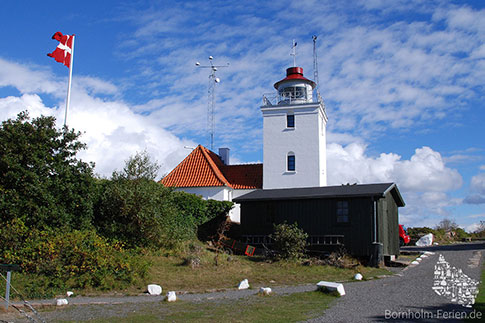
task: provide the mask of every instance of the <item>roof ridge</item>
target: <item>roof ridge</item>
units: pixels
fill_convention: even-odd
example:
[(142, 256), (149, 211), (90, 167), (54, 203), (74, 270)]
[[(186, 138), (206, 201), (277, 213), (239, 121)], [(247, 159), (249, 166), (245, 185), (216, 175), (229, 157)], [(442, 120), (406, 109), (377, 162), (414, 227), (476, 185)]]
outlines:
[(232, 188), (233, 188), (231, 183), (226, 179), (223, 173), (215, 163), (211, 157), (209, 155), (209, 150), (201, 145), (200, 144), (197, 148), (201, 147), (200, 148), (210, 167), (219, 181), (220, 181), (224, 184)]

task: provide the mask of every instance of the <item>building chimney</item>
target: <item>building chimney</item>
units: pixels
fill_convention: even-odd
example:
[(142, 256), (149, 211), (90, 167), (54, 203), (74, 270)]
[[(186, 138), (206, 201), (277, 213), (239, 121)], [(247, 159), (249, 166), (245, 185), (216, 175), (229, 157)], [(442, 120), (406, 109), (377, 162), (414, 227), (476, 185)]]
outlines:
[(228, 148), (219, 148), (219, 155), (222, 161), (225, 165), (229, 165), (229, 159), (230, 149)]

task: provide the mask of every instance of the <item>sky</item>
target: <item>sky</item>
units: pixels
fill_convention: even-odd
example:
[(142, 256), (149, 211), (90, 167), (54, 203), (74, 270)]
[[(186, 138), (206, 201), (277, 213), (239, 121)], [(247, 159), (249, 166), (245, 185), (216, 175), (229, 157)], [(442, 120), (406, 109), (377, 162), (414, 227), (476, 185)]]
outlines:
[(209, 69), (195, 67), (195, 61), (207, 66), (211, 55), (216, 65), (230, 65), (217, 71), (220, 81), (215, 88), (215, 147), (230, 147), (232, 163), (262, 162), (262, 115), (260, 109), (263, 94), (275, 94), (274, 83), (285, 77), (285, 69), (292, 66), (291, 45), (296, 40), (296, 64), (302, 67), (307, 78), (313, 79), (312, 35), (317, 35), (319, 90), (325, 101), (327, 116), (327, 171), (329, 184), (396, 182), (407, 205), (400, 210), (400, 222), (410, 227), (423, 226), (433, 227), (447, 217), (469, 231), (474, 231), (485, 218), (485, 146), (484, 142), (485, 26), (485, 2), (481, 1), (383, 0), (346, 1), (301, 0), (295, 1), (81, 1), (46, 1), (4, 0), (0, 5), (0, 120), (6, 120), (27, 109), (32, 117), (54, 115), (60, 128), (63, 122), (69, 69), (47, 56), (59, 43), (51, 38), (56, 31), (75, 35), (71, 106), (67, 121), (68, 126), (83, 133), (80, 139), (89, 147), (78, 155), (82, 160), (95, 162), (95, 172), (101, 177), (109, 177), (114, 170), (120, 170), (128, 158), (138, 152), (146, 151), (161, 165), (160, 178), (178, 164), (198, 144), (209, 147), (207, 120)]

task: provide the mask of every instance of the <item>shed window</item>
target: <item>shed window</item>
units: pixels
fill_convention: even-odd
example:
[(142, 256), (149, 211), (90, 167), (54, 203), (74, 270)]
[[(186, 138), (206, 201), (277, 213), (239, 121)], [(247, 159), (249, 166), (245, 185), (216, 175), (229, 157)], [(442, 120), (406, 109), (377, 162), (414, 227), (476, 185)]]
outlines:
[(349, 223), (349, 208), (348, 201), (338, 201), (337, 204), (337, 223)]
[(292, 114), (287, 114), (287, 128), (294, 128), (295, 126), (295, 116)]
[(287, 155), (287, 171), (295, 171), (296, 169), (296, 162), (295, 155), (291, 153)]

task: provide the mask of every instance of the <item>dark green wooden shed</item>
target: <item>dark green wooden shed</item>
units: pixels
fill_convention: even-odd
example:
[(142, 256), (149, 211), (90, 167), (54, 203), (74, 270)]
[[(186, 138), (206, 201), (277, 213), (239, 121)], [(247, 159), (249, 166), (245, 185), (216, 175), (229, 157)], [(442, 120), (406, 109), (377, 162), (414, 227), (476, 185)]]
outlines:
[(309, 242), (312, 246), (328, 247), (343, 246), (347, 252), (355, 256), (370, 256), (373, 252), (373, 244), (382, 242), (382, 251), (385, 256), (399, 255), (399, 242), (398, 227), (399, 221), (398, 208), (406, 205), (395, 183), (381, 183), (377, 184), (348, 185), (286, 189), (256, 190), (232, 200), (241, 205), (241, 231), (242, 237), (246, 242), (254, 244), (270, 243), (268, 236), (273, 232), (273, 225), (284, 222), (292, 223), (296, 222), (309, 236)]

